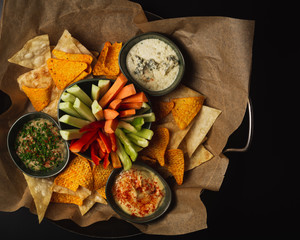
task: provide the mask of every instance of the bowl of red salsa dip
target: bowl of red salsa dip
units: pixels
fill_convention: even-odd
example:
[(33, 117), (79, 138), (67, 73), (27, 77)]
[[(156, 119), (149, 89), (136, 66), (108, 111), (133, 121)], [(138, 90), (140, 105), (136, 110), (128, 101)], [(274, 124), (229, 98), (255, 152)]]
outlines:
[(153, 169), (149, 166), (137, 160), (129, 170), (115, 169), (111, 174), (107, 182), (106, 189), (106, 193), (107, 201), (116, 213), (122, 218), (128, 221), (136, 223), (143, 223), (152, 221), (156, 219), (166, 212), (171, 202), (172, 195), (171, 190), (166, 181)]
[(33, 177), (44, 178), (54, 176), (63, 170), (67, 164), (69, 159), (69, 150), (66, 141), (62, 139), (59, 133), (58, 125), (54, 119), (47, 114), (40, 112), (30, 112), (17, 119), (11, 127), (8, 133), (7, 140), (7, 145), (11, 158), (18, 168), (26, 174)]

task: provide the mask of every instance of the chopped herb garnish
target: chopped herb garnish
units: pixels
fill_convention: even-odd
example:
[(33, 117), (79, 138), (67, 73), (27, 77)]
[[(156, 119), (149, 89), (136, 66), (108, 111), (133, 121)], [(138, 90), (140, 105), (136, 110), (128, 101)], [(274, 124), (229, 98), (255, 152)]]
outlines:
[(60, 130), (55, 126), (48, 120), (40, 118), (26, 123), (18, 134), (16, 139), (15, 146), (16, 151), (20, 159), (24, 162), (25, 166), (35, 171), (40, 171), (47, 170), (58, 165), (63, 160), (64, 156), (64, 143), (58, 131)]

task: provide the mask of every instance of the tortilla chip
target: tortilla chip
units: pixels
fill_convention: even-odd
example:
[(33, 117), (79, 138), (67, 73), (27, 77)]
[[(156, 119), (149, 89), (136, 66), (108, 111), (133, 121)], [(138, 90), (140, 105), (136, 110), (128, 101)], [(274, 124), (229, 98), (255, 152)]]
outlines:
[(70, 162), (66, 169), (55, 178), (54, 182), (55, 184), (69, 189), (75, 192), (76, 192), (80, 185), (81, 186), (91, 191), (93, 190), (93, 176), (91, 167), (89, 162), (86, 158), (79, 156), (77, 156)]
[[(105, 186), (102, 187), (96, 191), (92, 192), (94, 193), (88, 197), (88, 199), (94, 201), (98, 203), (105, 204), (107, 204), (105, 193)], [(100, 194), (99, 192), (102, 192), (103, 188), (104, 190), (104, 195), (102, 195), (102, 193)]]
[(169, 172), (173, 175), (178, 185), (180, 185), (183, 183), (184, 169), (184, 155), (182, 150), (180, 149), (168, 149), (166, 152), (165, 157), (166, 155), (166, 162), (165, 166)]
[(44, 109), (50, 102), (51, 96), (51, 86), (50, 86), (46, 88), (31, 88), (24, 85), (23, 84), (22, 89), (28, 97), (30, 100), (33, 106), (36, 111), (40, 111)]
[(159, 101), (159, 102), (153, 105), (153, 112), (154, 110), (156, 117), (157, 115), (157, 121), (164, 118), (170, 113), (173, 108), (175, 104), (173, 101), (167, 102)]
[(51, 58), (47, 60), (47, 64), (49, 69), (49, 71), (54, 81), (54, 82), (58, 89), (63, 89), (69, 85), (72, 81), (86, 69), (87, 69), (88, 65), (84, 62), (72, 62), (72, 61), (57, 59)]
[(76, 196), (82, 199), (83, 200), (91, 195), (91, 191), (88, 189), (84, 187), (80, 186), (78, 188), (75, 192), (65, 187), (64, 187), (54, 184), (53, 187), (53, 192), (62, 193), (74, 196)]
[(145, 163), (153, 167), (155, 167), (155, 166), (157, 162), (157, 160), (155, 159), (153, 159), (147, 156), (141, 156), (141, 160)]
[(111, 164), (108, 165), (106, 169), (103, 166), (103, 164), (97, 164), (99, 165), (95, 165), (93, 169), (94, 183), (94, 185), (93, 189), (96, 190), (97, 190), (101, 188), (106, 185), (107, 180), (114, 168), (113, 168)]
[(25, 174), (23, 174), (26, 180), (31, 194), (33, 198), (35, 204), (38, 217), (40, 224), (44, 216), (51, 199), (52, 193), (53, 179), (51, 178), (39, 178), (31, 177)]
[(119, 53), (122, 47), (122, 43), (119, 43), (115, 42), (114, 44), (108, 47), (108, 51), (107, 55), (105, 59), (104, 65), (106, 74), (111, 75), (118, 75), (120, 71), (119, 65), (118, 61)]
[(86, 199), (82, 202), (84, 203), (80, 206), (78, 206), (81, 214), (83, 216), (94, 206), (95, 202), (95, 201), (88, 199)]
[(108, 50), (111, 45), (111, 43), (109, 42), (105, 42), (104, 46), (95, 65), (93, 71), (93, 75), (98, 75), (96, 76), (102, 75), (106, 75), (106, 72), (104, 68), (104, 64), (108, 53)]
[(51, 96), (50, 103), (41, 111), (48, 114), (55, 119), (57, 119), (57, 110), (58, 102), (60, 98), (61, 94), (63, 90), (58, 89), (55, 84), (53, 84), (51, 92)]
[(176, 123), (180, 129), (185, 129), (198, 113), (200, 110), (202, 106), (205, 99), (205, 97), (204, 96), (200, 96), (198, 97), (177, 98), (175, 98), (172, 100), (175, 104), (174, 108), (172, 110), (172, 114)]
[(34, 69), (38, 68), (44, 64), (46, 63), (47, 59), (51, 57), (49, 38), (47, 34), (43, 35), (41, 35), (34, 38), (26, 42), (22, 49), (15, 54), (14, 56), (7, 60), (10, 62), (13, 63), (29, 68)]
[(62, 51), (68, 53), (76, 53), (80, 54), (81, 52), (77, 46), (76, 45), (71, 35), (68, 31), (69, 30), (64, 30), (63, 34), (62, 35), (58, 41), (58, 42), (54, 49)]
[(60, 203), (68, 203), (77, 204), (75, 205), (81, 206), (83, 204), (83, 200), (80, 198), (76, 196), (68, 195), (70, 194), (58, 193), (54, 192), (52, 193), (51, 202)]
[(217, 109), (206, 106), (203, 105), (200, 112), (195, 118), (192, 129), (187, 133), (186, 138), (185, 136), (186, 142), (187, 152), (190, 158), (192, 156), (194, 152), (204, 139), (207, 134), (213, 125), (218, 116), (220, 115), (221, 111)]
[(191, 158), (187, 158), (187, 159), (185, 162), (185, 171), (191, 170), (192, 169), (202, 164), (203, 163), (208, 161), (213, 158), (213, 154), (211, 153), (202, 145), (202, 144), (198, 146), (198, 147), (193, 154)]
[(87, 54), (76, 54), (68, 53), (55, 49), (52, 52), (55, 57), (59, 59), (63, 59), (71, 61), (80, 62), (84, 62), (88, 64), (89, 66), (92, 63), (93, 59), (93, 57)]
[(165, 157), (164, 157), (166, 149), (168, 145), (169, 141), (169, 130), (166, 128), (160, 127), (156, 129), (154, 129), (154, 134), (152, 139), (150, 142), (149, 146), (145, 148), (141, 151), (141, 155), (147, 156), (148, 157), (152, 159), (156, 159), (162, 167), (165, 163)]
[(17, 81), (19, 85), (19, 86), (21, 90), (23, 85), (24, 85), (31, 88), (46, 88), (52, 85), (53, 81), (50, 73), (46, 63), (38, 68), (25, 73), (21, 75), (17, 78)]
[(107, 199), (106, 196), (106, 186), (103, 186), (97, 190), (97, 193), (102, 197), (105, 199)]

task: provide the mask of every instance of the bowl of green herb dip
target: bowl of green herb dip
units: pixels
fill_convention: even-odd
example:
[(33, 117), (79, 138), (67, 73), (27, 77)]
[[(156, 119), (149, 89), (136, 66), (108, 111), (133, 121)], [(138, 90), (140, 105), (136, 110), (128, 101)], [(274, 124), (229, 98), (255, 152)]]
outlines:
[(54, 176), (55, 175), (62, 171), (67, 164), (69, 159), (69, 151), (68, 146), (65, 140), (63, 140), (59, 133), (59, 127), (55, 120), (47, 114), (40, 112), (31, 112), (22, 116), (18, 119), (15, 122), (11, 127), (8, 133), (7, 140), (7, 146), (11, 157), (13, 161), (19, 169), (29, 176), (42, 178)]

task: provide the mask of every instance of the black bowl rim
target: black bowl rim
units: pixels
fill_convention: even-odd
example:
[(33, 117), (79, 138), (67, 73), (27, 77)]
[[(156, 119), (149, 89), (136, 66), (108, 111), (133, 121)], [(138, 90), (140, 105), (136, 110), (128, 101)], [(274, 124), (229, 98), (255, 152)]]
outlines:
[[(129, 79), (150, 95), (153, 96), (162, 96), (167, 94), (174, 90), (178, 85), (181, 81), (184, 75), (185, 67), (185, 61), (182, 53), (178, 46), (169, 38), (163, 34), (156, 32), (149, 32), (141, 34), (135, 36), (127, 41), (123, 46), (119, 54), (119, 66), (122, 73)], [(157, 91), (153, 91), (149, 90), (138, 83), (130, 74), (127, 69), (126, 63), (124, 67), (122, 63), (122, 58), (125, 58), (128, 54), (124, 55), (124, 51), (129, 47), (130, 47), (128, 51), (136, 44), (141, 41), (150, 38), (158, 38), (163, 41), (167, 44), (172, 47), (172, 48), (176, 53), (182, 63), (181, 66), (182, 70), (180, 75), (180, 71), (172, 84), (168, 87), (162, 90)], [(133, 42), (138, 38), (142, 38), (131, 46), (128, 46)]]
[(47, 174), (47, 172), (45, 171), (36, 171), (34, 175), (29, 172), (33, 172), (29, 169), (25, 167), (23, 168), (19, 165), (12, 153), (13, 150), (11, 146), (10, 141), (11, 138), (15, 139), (15, 136), (12, 136), (12, 131), (17, 127), (21, 120), (29, 117), (30, 116), (35, 115), (35, 117), (25, 121), (27, 122), (36, 118), (42, 118), (50, 120), (58, 129), (60, 129), (58, 124), (54, 118), (47, 114), (42, 112), (28, 112), (17, 119), (10, 128), (7, 137), (7, 146), (9, 154), (12, 160), (17, 167), (25, 174), (32, 177), (39, 178), (46, 178), (54, 176), (64, 170), (64, 169), (67, 165), (69, 161), (70, 154), (69, 152), (69, 148), (67, 142), (63, 139), (65, 146), (66, 150), (66, 154), (65, 158), (64, 163), (58, 170), (51, 173), (52, 174)]
[(116, 177), (122, 170), (123, 172), (123, 168), (118, 168), (113, 170), (108, 179), (106, 185), (105, 193), (106, 195), (107, 201), (113, 210), (123, 219), (130, 222), (137, 223), (145, 223), (156, 220), (157, 219), (163, 215), (168, 209), (171, 203), (172, 199), (172, 192), (170, 187), (164, 178), (154, 169), (148, 165), (142, 162), (137, 159), (133, 164), (132, 166), (137, 165), (145, 168), (153, 172), (160, 179), (163, 184), (165, 188), (165, 197), (164, 201), (166, 202), (164, 206), (165, 207), (160, 210), (162, 206), (157, 209), (154, 213), (148, 216), (144, 217), (135, 217), (128, 214), (124, 212), (121, 208), (117, 206), (112, 195), (111, 190)]
[[(64, 89), (61, 94), (57, 105), (57, 112), (58, 126), (60, 130), (63, 130), (61, 123), (59, 120), (60, 116), (60, 112), (63, 111), (59, 109), (59, 105), (62, 101), (63, 102), (61, 98), (62, 95), (66, 90), (74, 85), (82, 83), (92, 82), (96, 82), (100, 80), (109, 80), (113, 82), (116, 80), (114, 79), (103, 77), (96, 77), (98, 78), (84, 79), (83, 79), (71, 84)], [(81, 156), (86, 158), (92, 160), (90, 156), (84, 152), (84, 153), (79, 152), (78, 154)], [(133, 82), (128, 79), (127, 85), (129, 81), (129, 83), (133, 83), (138, 91), (143, 91), (142, 89)], [(149, 96), (147, 96), (147, 93), (145, 93), (148, 100), (148, 104), (149, 104), (151, 108), (148, 111), (152, 112), (152, 107), (151, 102)], [(152, 124), (149, 122), (147, 127), (145, 127), (150, 129)], [(71, 141), (66, 141), (69, 148), (69, 146)], [(70, 128), (74, 128), (76, 127), (70, 126)], [(91, 97), (89, 93), (87, 93), (90, 97)]]

